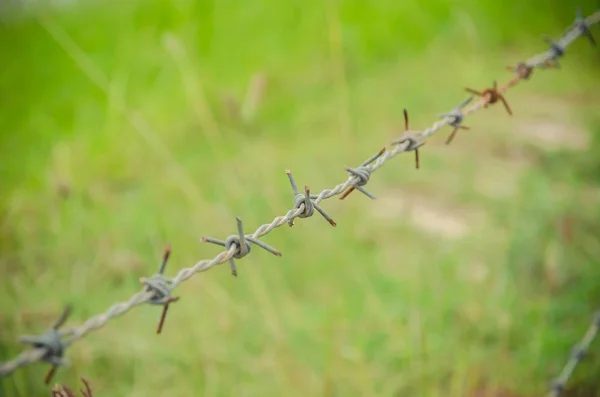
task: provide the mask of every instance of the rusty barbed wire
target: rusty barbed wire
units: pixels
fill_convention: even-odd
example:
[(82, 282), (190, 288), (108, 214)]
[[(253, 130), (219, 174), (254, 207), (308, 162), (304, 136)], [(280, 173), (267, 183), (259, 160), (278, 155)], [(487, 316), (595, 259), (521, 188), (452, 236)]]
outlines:
[[(336, 222), (319, 206), (322, 201), (340, 195), (343, 199), (355, 188), (371, 198), (375, 198), (362, 187), (367, 184), (371, 174), (400, 153), (414, 151), (416, 164), (419, 169), (419, 149), (428, 138), (446, 126), (454, 128), (447, 142), (451, 141), (458, 129), (466, 129), (461, 123), (465, 117), (499, 101), (504, 103), (507, 111), (511, 113), (503, 94), (522, 80), (528, 80), (535, 69), (558, 68), (558, 58), (563, 57), (567, 47), (583, 35), (595, 46), (595, 41), (590, 31), (590, 26), (600, 22), (600, 10), (584, 19), (579, 8), (575, 21), (556, 41), (544, 36), (551, 48), (509, 69), (515, 74), (511, 80), (499, 88), (495, 82), (492, 88), (480, 92), (473, 90), (480, 98), (474, 102), (469, 98), (452, 111), (441, 115), (439, 120), (425, 130), (408, 130), (408, 113), (404, 109), (405, 129), (401, 136), (389, 143), (389, 148), (381, 150), (355, 169), (345, 167), (349, 175), (346, 181), (330, 189), (325, 189), (317, 195), (311, 193), (307, 185), (303, 194), (298, 192), (291, 172), (287, 171), (294, 195), (292, 208), (285, 215), (276, 217), (269, 223), (259, 226), (254, 233), (245, 235), (238, 217), (238, 235), (231, 235), (225, 241), (204, 237), (203, 241), (225, 246), (224, 250), (211, 259), (200, 260), (191, 267), (182, 269), (172, 279), (163, 274), (171, 248), (166, 249), (159, 272), (152, 277), (139, 279), (143, 286), (142, 290), (134, 294), (127, 300), (112, 305), (104, 312), (90, 318), (82, 324), (64, 331), (58, 331), (70, 311), (66, 310), (50, 331), (39, 336), (22, 338), (21, 342), (30, 344), (34, 347), (24, 351), (12, 360), (0, 364), (0, 378), (10, 374), (19, 368), (41, 361), (49, 362), (52, 366), (46, 379), (47, 383), (58, 366), (67, 364), (62, 358), (66, 348), (95, 330), (102, 328), (111, 320), (122, 315), (143, 304), (163, 305), (163, 310), (156, 333), (161, 332), (168, 305), (179, 298), (171, 297), (172, 291), (186, 280), (219, 264), (230, 263), (232, 274), (238, 274), (233, 259), (241, 259), (250, 252), (253, 243), (276, 255), (281, 256), (279, 252), (258, 239), (286, 223), (292, 226), (296, 218), (305, 218), (313, 215), (315, 209), (334, 227)], [(569, 364), (559, 379), (564, 385), (578, 360), (573, 364)]]

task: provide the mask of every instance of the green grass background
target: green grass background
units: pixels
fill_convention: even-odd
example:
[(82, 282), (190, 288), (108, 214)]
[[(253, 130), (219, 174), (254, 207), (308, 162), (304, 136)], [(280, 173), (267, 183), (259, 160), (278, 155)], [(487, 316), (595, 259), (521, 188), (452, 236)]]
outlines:
[[(43, 332), (69, 302), (75, 307), (68, 325), (79, 324), (140, 289), (139, 278), (156, 272), (165, 243), (174, 247), (167, 274), (219, 253), (218, 247), (200, 244), (201, 235), (223, 238), (235, 231), (235, 215), (243, 219), (247, 232), (290, 209), (292, 194), (284, 171), (291, 168), (298, 184), (319, 191), (345, 181), (344, 165), (357, 165), (392, 139), (402, 127), (402, 107), (409, 110), (412, 129), (425, 127), (465, 98), (464, 87), (482, 88), (511, 77), (505, 68), (545, 49), (541, 33), (556, 37), (573, 21), (576, 5), (560, 1), (284, 1), (133, 0), (120, 2), (89, 1), (62, 7), (36, 6), (25, 13), (4, 5), (0, 30), (0, 166), (2, 215), (0, 249), (0, 359), (8, 359), (19, 353), (18, 335)], [(171, 306), (162, 335), (154, 334), (161, 308), (144, 305), (73, 345), (66, 354), (72, 366), (60, 369), (54, 380), (78, 389), (80, 375), (90, 380), (97, 396), (466, 396), (481, 388), (510, 390), (521, 395), (541, 395), (565, 363), (571, 347), (583, 334), (599, 304), (600, 210), (600, 52), (581, 39), (568, 49), (561, 70), (541, 71), (506, 95), (515, 115), (511, 118), (497, 105), (472, 116), (451, 146), (443, 145), (449, 129), (442, 130), (421, 150), (421, 170), (414, 170), (412, 155), (399, 156), (374, 174), (369, 185), (376, 202), (354, 192), (347, 200), (328, 199), (322, 205), (339, 225), (334, 229), (318, 216), (276, 230), (263, 240), (284, 253), (280, 259), (257, 248), (238, 264), (238, 279), (223, 265), (193, 278), (176, 290), (181, 300)], [(51, 392), (42, 382), (47, 366), (36, 363), (0, 381), (1, 396), (45, 396)], [(251, 77), (260, 72), (268, 81), (265, 95), (250, 125), (230, 118), (223, 97), (244, 98)], [(597, 342), (569, 384), (592, 395), (598, 384), (600, 362)], [(599, 2), (580, 2), (586, 15), (599, 8)]]

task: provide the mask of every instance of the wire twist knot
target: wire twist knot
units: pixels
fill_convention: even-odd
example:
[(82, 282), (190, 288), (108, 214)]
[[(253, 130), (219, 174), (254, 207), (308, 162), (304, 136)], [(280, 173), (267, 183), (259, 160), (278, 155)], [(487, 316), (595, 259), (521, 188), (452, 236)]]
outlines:
[(147, 303), (154, 305), (163, 305), (171, 300), (171, 279), (161, 274), (156, 274), (148, 278), (146, 278), (141, 281), (145, 286), (147, 291), (151, 292), (153, 294)]
[(153, 293), (151, 297), (148, 301), (149, 304), (154, 305), (160, 305), (164, 307), (156, 330), (157, 335), (161, 333), (166, 317), (170, 303), (178, 301), (179, 297), (171, 296), (172, 290), (172, 279), (163, 275), (170, 255), (171, 249), (170, 245), (167, 245), (163, 255), (163, 259), (159, 269), (158, 273), (148, 278), (141, 278), (140, 281), (145, 287), (145, 291)]
[(496, 81), (493, 81), (493, 86), (482, 91), (478, 91), (470, 88), (466, 88), (465, 90), (470, 93), (474, 94), (482, 98), (484, 102), (484, 108), (488, 108), (488, 106), (494, 104), (498, 102), (502, 102), (508, 114), (512, 115), (511, 109), (503, 95), (499, 90)]
[[(315, 207), (313, 202), (311, 199), (310, 190), (306, 188), (305, 194), (299, 193), (295, 194), (293, 201), (293, 208), (298, 209), (303, 208), (303, 211), (297, 216), (300, 218), (306, 218), (310, 217), (314, 215)], [(293, 220), (289, 221), (293, 223)]]
[[(335, 227), (337, 224), (314, 200), (319, 196), (310, 194), (310, 187), (305, 186), (304, 194), (298, 192), (297, 186), (290, 170), (286, 170), (294, 196), (293, 201), (293, 208), (298, 209), (303, 208), (303, 211), (296, 217), (303, 218), (311, 217), (316, 209), (329, 224)], [(294, 226), (294, 217), (288, 221), (290, 227)]]
[(377, 159), (382, 156), (385, 151), (385, 147), (378, 152), (374, 155), (369, 158), (365, 161), (358, 167), (352, 168), (345, 166), (344, 169), (352, 176), (358, 179), (358, 181), (344, 191), (340, 196), (342, 200), (350, 194), (354, 189), (358, 190), (362, 193), (373, 200), (377, 198), (363, 188), (369, 181), (370, 177), (372, 173), (372, 169), (368, 166), (372, 163)]
[(44, 349), (45, 352), (41, 359), (46, 362), (52, 365), (45, 378), (45, 384), (48, 384), (52, 378), (58, 366), (64, 366), (69, 364), (63, 357), (67, 345), (63, 340), (65, 333), (58, 330), (65, 323), (71, 312), (71, 306), (68, 305), (57, 320), (56, 320), (51, 329), (40, 335), (25, 335), (20, 338), (20, 343), (29, 344), (35, 348)]
[(233, 246), (235, 246), (235, 253), (233, 254), (233, 258), (240, 259), (244, 257), (251, 252), (251, 244), (248, 240), (241, 237), (237, 235), (231, 235), (226, 238), (225, 243), (225, 247), (227, 251)]
[(586, 351), (586, 347), (578, 344), (572, 348), (571, 355), (573, 360), (577, 361), (577, 362), (582, 360), (586, 356), (587, 352)]
[(398, 139), (391, 142), (391, 145), (396, 145), (396, 146), (408, 143), (404, 150), (405, 151), (415, 151), (415, 168), (419, 169), (420, 165), (419, 154), (419, 148), (425, 144), (426, 141), (417, 139), (409, 130), (409, 120), (408, 116), (407, 109), (403, 109), (404, 123), (404, 132), (402, 136)]
[(565, 388), (565, 384), (560, 380), (554, 380), (553, 382), (552, 380), (550, 387), (551, 391), (555, 396), (559, 396), (563, 394)]
[(446, 144), (450, 144), (456, 135), (457, 131), (460, 129), (467, 130), (471, 127), (461, 125), (464, 119), (464, 115), (462, 110), (467, 104), (471, 102), (472, 98), (470, 95), (466, 100), (462, 101), (458, 106), (449, 112), (443, 113), (438, 116), (441, 118), (446, 118), (450, 119), (449, 125), (453, 127), (453, 130), (447, 139)]
[(224, 240), (208, 237), (203, 237), (201, 241), (222, 246), (224, 246), (228, 252), (233, 246), (235, 250), (232, 256), (228, 259), (232, 275), (237, 277), (237, 269), (233, 258), (240, 259), (251, 253), (251, 243), (252, 243), (268, 251), (277, 256), (282, 256), (281, 253), (272, 247), (254, 237), (245, 235), (243, 229), (243, 225), (242, 220), (238, 217), (236, 217), (238, 233), (237, 235), (230, 235)]
[(533, 67), (529, 65), (524, 62), (520, 62), (515, 66), (514, 67), (508, 66), (507, 69), (513, 71), (519, 78), (524, 80), (528, 80), (533, 72)]
[(547, 67), (552, 67), (560, 69), (560, 65), (558, 59), (564, 56), (566, 51), (566, 47), (565, 45), (553, 40), (547, 35), (542, 35), (543, 39), (550, 45), (548, 52), (548, 59), (543, 65)]

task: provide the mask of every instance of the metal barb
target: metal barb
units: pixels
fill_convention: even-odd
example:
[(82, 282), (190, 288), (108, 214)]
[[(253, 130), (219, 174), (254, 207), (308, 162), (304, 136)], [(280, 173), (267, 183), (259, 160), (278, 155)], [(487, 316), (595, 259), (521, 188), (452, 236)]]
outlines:
[(544, 34), (543, 38), (550, 46), (548, 53), (548, 58), (545, 64), (547, 67), (560, 68), (560, 65), (558, 59), (565, 55), (566, 47), (559, 42), (555, 41), (548, 36)]
[(64, 334), (58, 330), (67, 320), (71, 313), (71, 306), (67, 305), (59, 317), (52, 326), (51, 329), (40, 335), (27, 335), (20, 337), (20, 343), (28, 344), (35, 348), (43, 349), (46, 351), (40, 359), (51, 364), (51, 367), (45, 376), (44, 383), (49, 384), (59, 366), (63, 366), (69, 364), (63, 358), (66, 345), (63, 340)]
[[(312, 199), (318, 197), (310, 195), (310, 190), (308, 186), (305, 186), (305, 194), (299, 193), (294, 179), (290, 170), (286, 170), (287, 175), (294, 195), (293, 204), (294, 209), (298, 209), (303, 208), (303, 211), (296, 217), (301, 218), (306, 218), (311, 217), (314, 213), (315, 208), (331, 226), (335, 227), (338, 224)], [(294, 226), (294, 218), (290, 218), (288, 222), (290, 227)]]
[(172, 280), (164, 276), (164, 272), (171, 252), (171, 247), (168, 243), (164, 251), (163, 258), (158, 273), (148, 278), (141, 278), (140, 282), (145, 286), (144, 290), (153, 294), (147, 303), (154, 305), (161, 305), (163, 308), (156, 330), (156, 334), (160, 334), (162, 330), (170, 304), (179, 300), (179, 297), (175, 297), (171, 296), (172, 290)]
[(450, 144), (454, 138), (456, 134), (459, 129), (467, 130), (471, 127), (462, 126), (462, 122), (464, 118), (464, 115), (462, 111), (463, 108), (472, 101), (472, 96), (470, 96), (464, 100), (457, 106), (449, 112), (443, 113), (439, 115), (439, 118), (449, 118), (450, 120), (449, 125), (453, 127), (453, 130), (447, 139), (446, 144)]
[(279, 251), (263, 242), (249, 235), (244, 235), (242, 220), (238, 217), (236, 217), (237, 230), (238, 234), (229, 236), (224, 240), (208, 237), (202, 237), (202, 242), (210, 243), (222, 246), (228, 251), (233, 247), (235, 247), (234, 253), (228, 260), (230, 266), (231, 274), (237, 277), (237, 268), (234, 259), (240, 259), (251, 253), (251, 242), (271, 253), (277, 256), (283, 256)]
[(507, 69), (514, 72), (519, 78), (524, 80), (528, 80), (533, 72), (533, 67), (528, 65), (524, 62), (520, 62), (515, 66), (514, 67), (508, 66)]
[(483, 91), (479, 91), (469, 88), (464, 88), (468, 92), (477, 95), (484, 100), (484, 108), (486, 108), (490, 105), (500, 101), (502, 102), (508, 114), (512, 116), (512, 112), (506, 100), (502, 94), (498, 90), (497, 83), (494, 79), (492, 88), (488, 88)]
[(165, 270), (166, 266), (167, 263), (170, 256), (171, 251), (171, 247), (170, 244), (167, 244), (163, 256), (163, 260), (159, 269), (159, 274), (163, 274)]
[(359, 179), (359, 181), (345, 190), (340, 196), (340, 200), (343, 200), (345, 198), (356, 189), (368, 197), (372, 199), (376, 199), (376, 197), (364, 189), (363, 186), (366, 185), (369, 180), (372, 171), (368, 166), (377, 159), (383, 155), (385, 151), (385, 147), (378, 152), (363, 162), (359, 167), (355, 168), (350, 168), (346, 166), (344, 168), (350, 175)]
[(584, 17), (580, 6), (577, 9), (575, 22), (575, 26), (578, 28), (580, 36), (585, 36), (591, 44), (592, 46), (596, 47), (597, 44), (590, 30), (589, 25)]
[(425, 140), (419, 140), (412, 134), (409, 133), (409, 121), (407, 109), (403, 109), (404, 122), (404, 133), (402, 137), (398, 139), (391, 142), (391, 145), (399, 145), (403, 144), (408, 143), (407, 148), (406, 146), (405, 151), (415, 151), (415, 168), (418, 169), (420, 168), (419, 152), (419, 148), (425, 144)]

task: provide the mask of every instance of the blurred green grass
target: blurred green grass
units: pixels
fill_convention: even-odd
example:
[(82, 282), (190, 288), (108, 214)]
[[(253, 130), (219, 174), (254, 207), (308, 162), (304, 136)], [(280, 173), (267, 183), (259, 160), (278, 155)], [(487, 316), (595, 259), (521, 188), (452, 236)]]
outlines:
[[(155, 272), (166, 241), (174, 247), (168, 274), (215, 254), (218, 248), (199, 244), (200, 235), (223, 237), (233, 232), (238, 215), (249, 230), (288, 210), (292, 196), (284, 170), (291, 169), (299, 185), (309, 184), (315, 192), (345, 180), (342, 164), (355, 165), (384, 145), (402, 125), (402, 108), (409, 108), (412, 129), (423, 127), (464, 98), (463, 87), (481, 88), (509, 76), (504, 68), (543, 50), (541, 32), (556, 37), (574, 18), (574, 7), (563, 2), (385, 1), (226, 2), (146, 0), (114, 4), (91, 2), (59, 10), (41, 7), (28, 14), (4, 14), (0, 36), (3, 65), (0, 83), (2, 205), (0, 354), (3, 360), (19, 352), (17, 336), (42, 331), (68, 302), (75, 304), (71, 324), (78, 324), (139, 289), (138, 278)], [(600, 298), (598, 283), (599, 182), (598, 53), (582, 41), (570, 47), (561, 71), (544, 71), (506, 95), (516, 114), (510, 119), (499, 106), (473, 116), (451, 146), (444, 146), (445, 130), (422, 150), (421, 170), (413, 170), (412, 156), (401, 156), (375, 174), (369, 186), (379, 200), (372, 202), (356, 193), (345, 201), (329, 200), (323, 205), (339, 225), (334, 229), (318, 216), (275, 231), (264, 239), (284, 253), (280, 259), (259, 250), (238, 263), (238, 279), (231, 277), (226, 265), (189, 280), (178, 291), (182, 299), (171, 307), (162, 336), (153, 335), (160, 308), (143, 306), (69, 348), (70, 367), (58, 372), (56, 380), (76, 387), (78, 376), (89, 378), (98, 395), (461, 395), (483, 385), (540, 394), (565, 362), (571, 345), (582, 335)], [(267, 89), (252, 126), (228, 118), (224, 95), (241, 100), (251, 78), (259, 72), (267, 78)], [(35, 365), (0, 381), (1, 396), (49, 395), (42, 383), (44, 365)], [(575, 372), (574, 385), (584, 385), (598, 378), (598, 358), (593, 356)], [(598, 3), (581, 4), (590, 13)]]

